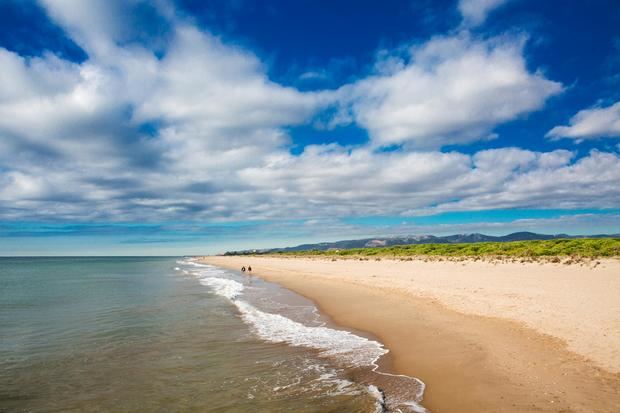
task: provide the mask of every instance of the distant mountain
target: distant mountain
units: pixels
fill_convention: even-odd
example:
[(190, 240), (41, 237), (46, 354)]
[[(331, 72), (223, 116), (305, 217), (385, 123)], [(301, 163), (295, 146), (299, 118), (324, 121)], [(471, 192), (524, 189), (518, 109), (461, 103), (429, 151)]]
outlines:
[(528, 232), (516, 232), (503, 236), (491, 236), (478, 233), (466, 234), (458, 234), (446, 236), (422, 235), (395, 237), (387, 237), (371, 238), (352, 240), (345, 240), (333, 242), (325, 242), (313, 244), (304, 244), (291, 247), (256, 250), (230, 251), (225, 253), (225, 255), (235, 255), (255, 253), (269, 253), (320, 250), (382, 247), (400, 245), (443, 243), (505, 242), (518, 241), (560, 239), (593, 238), (619, 238), (620, 234), (579, 235), (575, 236), (564, 234), (551, 235)]

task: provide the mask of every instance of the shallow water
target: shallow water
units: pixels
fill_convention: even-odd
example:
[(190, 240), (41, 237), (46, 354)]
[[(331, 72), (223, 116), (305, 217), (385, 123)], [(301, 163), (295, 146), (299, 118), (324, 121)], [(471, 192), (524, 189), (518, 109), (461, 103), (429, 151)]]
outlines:
[(387, 408), (394, 411), (415, 409), (422, 387), (415, 379), (374, 373), (376, 359), (386, 352), (380, 343), (333, 327), (317, 312), (312, 303), (278, 286), (238, 273), (175, 258), (0, 258), (0, 411), (35, 412), (75, 411), (128, 412), (186, 411), (207, 412), (375, 412)]

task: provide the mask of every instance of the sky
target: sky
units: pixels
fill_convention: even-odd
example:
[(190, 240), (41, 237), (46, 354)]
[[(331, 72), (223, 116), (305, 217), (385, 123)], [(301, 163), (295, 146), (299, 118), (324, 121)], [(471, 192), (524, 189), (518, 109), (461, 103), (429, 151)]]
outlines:
[(377, 236), (468, 233), (503, 234), (518, 231), (579, 234), (620, 233), (620, 3), (616, 0), (426, 0), (392, 1), (106, 0), (0, 0), (0, 255), (188, 255)]

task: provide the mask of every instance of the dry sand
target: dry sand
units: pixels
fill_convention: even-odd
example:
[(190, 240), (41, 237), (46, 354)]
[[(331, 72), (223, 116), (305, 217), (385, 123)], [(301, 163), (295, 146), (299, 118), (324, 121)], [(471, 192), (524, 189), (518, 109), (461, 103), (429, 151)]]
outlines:
[(427, 384), (424, 405), (434, 412), (620, 412), (620, 260), (603, 260), (597, 267), (546, 263), (496, 263), (483, 261), (439, 262), (384, 260), (334, 260), (326, 258), (242, 257), (204, 257), (207, 263), (234, 269), (251, 264), (255, 274), (293, 290), (311, 299), (339, 325), (371, 333), (380, 338), (390, 351), (390, 363), (395, 371), (420, 378)]

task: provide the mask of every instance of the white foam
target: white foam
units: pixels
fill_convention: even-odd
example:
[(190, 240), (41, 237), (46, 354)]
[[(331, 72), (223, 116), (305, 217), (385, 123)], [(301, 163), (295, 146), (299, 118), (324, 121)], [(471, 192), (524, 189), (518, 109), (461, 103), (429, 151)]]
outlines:
[(185, 259), (183, 260), (177, 260), (176, 263), (179, 264), (188, 265), (198, 267), (213, 267), (207, 264), (202, 264), (195, 261), (191, 259)]
[(428, 413), (428, 410), (423, 407), (418, 403), (414, 401), (412, 401), (403, 403), (405, 405), (409, 407), (413, 412), (418, 413)]
[[(238, 309), (243, 319), (260, 338), (266, 341), (276, 343), (284, 343), (294, 346), (316, 349), (322, 356), (333, 357), (351, 367), (371, 367), (377, 374), (400, 377), (415, 381), (418, 387), (418, 393), (414, 400), (401, 401), (398, 405), (405, 406), (412, 411), (423, 413), (428, 411), (418, 403), (424, 394), (425, 385), (422, 381), (414, 377), (378, 372), (377, 360), (388, 352), (381, 343), (354, 334), (347, 331), (333, 329), (323, 326), (306, 326), (281, 315), (264, 312), (244, 301), (236, 299), (243, 293), (244, 285), (231, 279), (218, 277), (229, 273), (219, 268), (206, 264), (200, 264), (190, 260), (178, 263), (197, 267), (190, 272), (197, 277), (200, 283), (209, 287), (218, 295), (228, 298)], [(377, 411), (382, 411), (386, 401), (383, 394), (376, 386), (370, 385), (366, 390), (376, 398)], [(347, 387), (353, 383), (351, 381), (338, 379), (336, 394), (347, 393)], [(325, 377), (321, 377), (321, 381), (333, 381)], [(289, 386), (282, 386), (277, 389), (281, 390)]]
[(377, 413), (381, 413), (385, 411), (385, 400), (383, 392), (376, 386), (374, 385), (369, 385), (367, 389), (368, 393), (375, 399), (375, 410)]
[(216, 277), (205, 277), (198, 280), (202, 284), (211, 287), (215, 293), (219, 295), (227, 298), (233, 300), (240, 295), (241, 295), (244, 288), (242, 284), (238, 282), (233, 280)]
[(224, 275), (228, 274), (225, 271), (215, 267), (209, 266), (202, 266), (201, 268), (197, 269), (195, 269), (192, 271), (195, 275), (200, 276), (210, 276), (220, 275)]
[(333, 396), (340, 395), (356, 395), (360, 394), (359, 391), (354, 388), (354, 382), (344, 379), (332, 378), (326, 380), (328, 383), (335, 384), (336, 388), (330, 391), (329, 394)]
[(380, 343), (358, 336), (347, 331), (337, 330), (325, 327), (309, 327), (277, 314), (266, 313), (243, 301), (237, 300), (233, 301), (240, 311), (245, 322), (249, 324), (256, 334), (263, 340), (276, 343), (286, 343), (291, 345), (319, 350), (321, 355), (335, 357), (353, 366), (373, 366), (377, 359), (388, 352)]
[(388, 352), (381, 343), (359, 336), (347, 331), (337, 330), (322, 326), (306, 326), (281, 315), (264, 312), (244, 301), (235, 300), (242, 294), (244, 287), (241, 283), (227, 278), (214, 277), (213, 275), (226, 274), (217, 267), (204, 265), (200, 270), (193, 273), (199, 277), (199, 283), (210, 287), (217, 294), (227, 298), (235, 304), (241, 313), (243, 319), (261, 339), (269, 342), (282, 343), (319, 350), (321, 355), (336, 358), (351, 366), (376, 366), (376, 360)]

